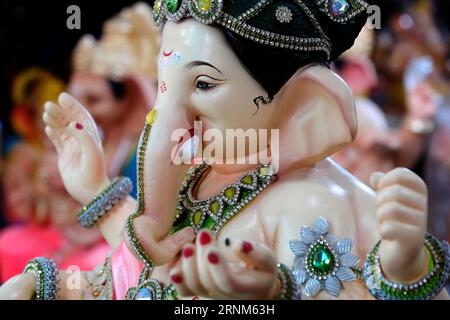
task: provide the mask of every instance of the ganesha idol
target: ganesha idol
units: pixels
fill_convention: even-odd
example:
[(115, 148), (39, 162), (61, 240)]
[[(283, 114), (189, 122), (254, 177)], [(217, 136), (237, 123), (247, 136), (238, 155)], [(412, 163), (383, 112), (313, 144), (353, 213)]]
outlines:
[[(324, 299), (448, 299), (445, 289), (450, 267), (448, 245), (426, 233), (427, 211), (427, 187), (419, 177), (405, 169), (373, 173), (370, 188), (327, 158), (354, 140), (357, 129), (354, 100), (346, 83), (329, 69), (329, 63), (350, 47), (366, 21), (368, 3), (361, 0), (298, 0), (292, 1), (240, 0), (158, 0), (153, 5), (154, 22), (163, 28), (158, 74), (160, 89), (154, 108), (146, 118), (138, 149), (137, 201), (125, 195), (126, 181), (120, 177), (111, 182), (103, 174), (105, 165), (101, 145), (97, 144), (95, 123), (76, 116), (87, 111), (66, 93), (60, 97), (59, 104), (47, 109), (47, 132), (59, 151), (59, 161), (64, 164), (75, 150), (82, 155), (71, 173), (69, 192), (84, 205), (79, 221), (87, 225), (96, 224), (114, 250), (102, 267), (82, 275), (79, 285), (74, 287), (71, 272), (57, 270), (51, 260), (41, 257), (32, 260), (21, 273), (0, 288), (0, 297), (4, 299), (125, 299), (155, 300), (166, 299)], [(245, 158), (250, 159), (265, 153), (271, 155), (272, 160), (255, 163), (213, 152), (198, 165), (175, 165), (172, 150), (183, 150), (183, 158), (198, 161), (198, 148), (208, 148), (207, 139), (183, 137), (173, 140), (172, 133), (180, 129), (190, 133), (195, 121), (201, 121), (204, 132), (214, 129), (223, 133), (230, 129), (278, 131), (278, 139), (267, 139), (268, 144), (246, 149)], [(69, 116), (68, 110), (72, 110), (69, 127), (57, 120)], [(232, 148), (234, 142), (224, 138), (224, 149)]]

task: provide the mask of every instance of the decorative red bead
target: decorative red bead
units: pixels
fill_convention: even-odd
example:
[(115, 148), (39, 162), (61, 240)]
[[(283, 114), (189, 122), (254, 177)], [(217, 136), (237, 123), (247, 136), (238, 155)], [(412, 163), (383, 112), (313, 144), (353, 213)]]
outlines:
[(180, 284), (178, 283), (182, 283), (183, 279), (179, 274), (175, 274), (171, 276), (171, 278), (172, 282), (176, 283)]
[(76, 123), (76, 129), (81, 130), (83, 129), (83, 125), (80, 123)]
[(242, 252), (246, 253), (246, 254), (250, 253), (253, 249), (253, 247), (252, 243), (245, 241), (242, 244)]
[(192, 247), (187, 247), (183, 249), (182, 254), (184, 258), (188, 258), (192, 256), (194, 253), (194, 251)]
[(218, 264), (219, 262), (219, 256), (215, 253), (212, 253), (208, 254), (208, 261), (212, 264)]
[(212, 239), (209, 233), (205, 232), (202, 232), (200, 235), (200, 244), (204, 246), (208, 244), (212, 241)]

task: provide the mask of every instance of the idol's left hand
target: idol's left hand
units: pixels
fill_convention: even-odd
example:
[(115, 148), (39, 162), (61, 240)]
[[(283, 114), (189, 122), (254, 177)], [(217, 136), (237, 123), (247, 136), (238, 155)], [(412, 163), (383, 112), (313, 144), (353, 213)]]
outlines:
[(424, 277), (428, 272), (428, 254), (424, 246), (424, 240), (426, 231), (428, 210), (427, 201), (427, 188), (423, 180), (410, 170), (403, 168), (397, 168), (385, 174), (381, 173), (373, 173), (370, 183), (377, 192), (377, 216), (381, 241), (379, 254), (382, 271), (389, 280), (399, 283), (413, 283)]
[(202, 231), (198, 236), (195, 244), (186, 245), (182, 252), (181, 264), (173, 268), (170, 273), (171, 279), (180, 295), (184, 297), (198, 296), (213, 299), (243, 299), (247, 300), (260, 299), (274, 299), (280, 290), (277, 274), (277, 260), (272, 250), (266, 246), (262, 244), (234, 239), (228, 239), (225, 245), (220, 246), (209, 231)]

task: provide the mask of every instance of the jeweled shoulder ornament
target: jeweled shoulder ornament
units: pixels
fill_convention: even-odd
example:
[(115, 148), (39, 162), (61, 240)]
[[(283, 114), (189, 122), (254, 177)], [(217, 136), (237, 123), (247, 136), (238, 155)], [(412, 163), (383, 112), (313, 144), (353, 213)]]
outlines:
[(325, 218), (321, 217), (315, 221), (313, 228), (305, 226), (301, 227), (300, 240), (292, 240), (289, 242), (291, 250), (295, 256), (293, 271), (297, 283), (304, 286), (304, 293), (308, 296), (316, 296), (320, 291), (324, 290), (332, 296), (338, 297), (342, 288), (342, 282), (355, 281), (362, 277), (362, 270), (358, 266), (359, 262), (359, 258), (351, 253), (353, 242), (352, 238), (339, 239), (334, 236), (329, 234), (329, 226), (328, 222)]
[[(332, 43), (321, 27), (322, 18), (311, 10), (311, 5), (306, 5), (306, 0), (276, 1), (272, 0), (244, 1), (238, 6), (234, 5), (240, 1), (222, 0), (156, 0), (154, 3), (153, 12), (155, 24), (159, 25), (166, 20), (176, 22), (186, 17), (191, 17), (204, 24), (218, 24), (249, 40), (273, 47), (297, 51), (323, 51), (330, 60), (332, 49)], [(315, 0), (311, 1), (317, 6), (316, 12), (323, 13), (328, 19), (343, 24), (352, 23), (353, 18), (367, 10), (368, 4), (362, 0)], [(310, 23), (316, 31), (314, 36), (304, 37), (299, 36), (299, 31), (289, 26), (300, 16), (301, 12), (306, 18), (306, 23)]]

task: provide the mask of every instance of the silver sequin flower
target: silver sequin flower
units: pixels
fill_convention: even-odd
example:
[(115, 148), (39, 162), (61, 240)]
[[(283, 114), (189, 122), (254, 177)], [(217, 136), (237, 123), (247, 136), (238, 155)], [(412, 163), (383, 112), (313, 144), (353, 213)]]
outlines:
[(352, 238), (340, 239), (328, 234), (329, 230), (329, 225), (327, 220), (320, 216), (315, 222), (312, 228), (303, 226), (300, 232), (300, 239), (289, 241), (291, 250), (296, 257), (293, 268), (293, 273), (298, 284), (304, 286), (304, 291), (307, 296), (316, 296), (320, 291), (324, 290), (333, 296), (338, 297), (342, 288), (342, 282), (347, 281), (353, 281), (357, 280), (357, 276), (354, 271), (357, 267), (359, 263), (359, 258), (350, 253), (353, 243)]
[(277, 20), (282, 23), (290, 23), (292, 20), (293, 15), (292, 14), (291, 10), (287, 7), (285, 6), (281, 6), (277, 8), (276, 11), (275, 15)]

